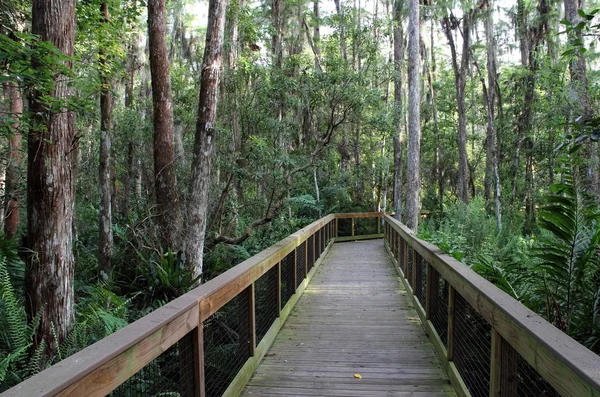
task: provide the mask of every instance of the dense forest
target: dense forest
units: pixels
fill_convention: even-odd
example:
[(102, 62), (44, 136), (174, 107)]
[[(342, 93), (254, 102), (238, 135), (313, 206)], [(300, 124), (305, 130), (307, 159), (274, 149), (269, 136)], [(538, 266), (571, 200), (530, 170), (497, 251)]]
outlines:
[(426, 0), (311, 1), (177, 0), (7, 0), (0, 3), (0, 186), (2, 199), (0, 249), (0, 392), (122, 327), (330, 212), (391, 211), (422, 238), (434, 243), (594, 351), (600, 353), (600, 173), (598, 143), (600, 137), (598, 51), (596, 45), (600, 29), (595, 5), (573, 0), (462, 1), (433, 3)]

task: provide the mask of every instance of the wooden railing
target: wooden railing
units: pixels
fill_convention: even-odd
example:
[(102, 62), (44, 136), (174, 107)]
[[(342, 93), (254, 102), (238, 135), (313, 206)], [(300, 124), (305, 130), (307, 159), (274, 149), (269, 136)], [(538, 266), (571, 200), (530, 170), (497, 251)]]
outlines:
[[(360, 239), (364, 236), (380, 238), (381, 213), (328, 215), (293, 234), (233, 268), (104, 339), (47, 369), (4, 393), (1, 397), (26, 396), (93, 396), (159, 395), (158, 390), (165, 395), (195, 396), (234, 396), (239, 394), (262, 358), (338, 234), (338, 228), (342, 227), (342, 235), (346, 235), (345, 222), (351, 222), (351, 239)], [(175, 390), (167, 389), (167, 384), (175, 385)], [(371, 218), (366, 223), (360, 218)]]
[(402, 224), (389, 216), (384, 217), (385, 244), (402, 279), (412, 298), (419, 317), (459, 396), (550, 396), (559, 395), (577, 397), (600, 396), (600, 358), (514, 299), (435, 246), (417, 238)]

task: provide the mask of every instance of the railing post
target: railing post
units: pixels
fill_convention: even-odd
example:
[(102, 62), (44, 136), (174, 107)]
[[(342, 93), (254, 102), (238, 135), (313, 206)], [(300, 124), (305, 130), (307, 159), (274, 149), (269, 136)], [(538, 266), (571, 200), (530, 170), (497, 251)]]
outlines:
[(355, 218), (352, 218), (351, 221), (351, 236), (354, 236), (355, 234)]
[(490, 397), (516, 397), (518, 393), (517, 381), (518, 361), (518, 355), (514, 349), (509, 345), (495, 329), (493, 329), (491, 342), (490, 381)]
[(282, 307), (281, 306), (282, 300), (281, 291), (282, 281), (281, 283), (282, 271), (282, 263), (280, 260), (277, 265), (277, 274), (278, 272), (276, 285), (277, 287), (277, 317), (279, 318), (281, 314)]
[(454, 332), (455, 322), (455, 291), (453, 287), (449, 284), (448, 293), (448, 319), (447, 348), (447, 361), (453, 361), (454, 340), (453, 336)]
[(194, 378), (195, 390), (195, 397), (205, 397), (205, 385), (204, 362), (204, 346), (203, 323), (199, 323), (197, 327), (192, 331), (193, 344), (194, 358), (194, 366), (195, 374)]
[(489, 397), (501, 397), (501, 390), (500, 386), (502, 373), (501, 358), (502, 341), (501, 337), (495, 329), (492, 330), (491, 345), (490, 374), (490, 390)]
[(335, 237), (339, 237), (339, 231), (338, 226), (339, 228), (338, 222), (338, 218), (335, 218)]

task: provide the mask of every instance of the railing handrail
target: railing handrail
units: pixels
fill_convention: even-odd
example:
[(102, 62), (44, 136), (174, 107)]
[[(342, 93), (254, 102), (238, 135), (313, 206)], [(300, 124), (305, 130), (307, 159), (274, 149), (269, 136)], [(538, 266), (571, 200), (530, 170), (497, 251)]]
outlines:
[(451, 256), (442, 252), (438, 247), (418, 238), (404, 225), (387, 214), (384, 219), (425, 260), (494, 328), (544, 379), (558, 391), (575, 396), (600, 396), (600, 357), (551, 324), (540, 316)]
[[(122, 384), (130, 375), (134, 374), (192, 330), (272, 268), (322, 227), (334, 219), (347, 218), (382, 217), (385, 213), (350, 213), (327, 215), (301, 229), (227, 271), (114, 333), (30, 378), (0, 395), (4, 397), (21, 396), (44, 396), (69, 395), (82, 382), (96, 373), (95, 377), (100, 377), (102, 371), (119, 370), (119, 366), (129, 365), (119, 379)], [(136, 362), (134, 366), (126, 360), (125, 353), (131, 350), (136, 354)], [(90, 388), (98, 385), (91, 380), (88, 392), (98, 392)], [(113, 383), (107, 392), (112, 391), (115, 387)], [(134, 350), (140, 350), (140, 357)]]

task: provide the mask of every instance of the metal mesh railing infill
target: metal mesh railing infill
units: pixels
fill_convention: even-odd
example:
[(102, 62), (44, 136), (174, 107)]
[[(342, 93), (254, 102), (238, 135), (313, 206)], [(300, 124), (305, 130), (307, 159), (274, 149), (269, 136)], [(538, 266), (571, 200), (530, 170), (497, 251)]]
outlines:
[(427, 283), (426, 274), (426, 270), (427, 264), (419, 253), (415, 251), (414, 253), (415, 267), (415, 289), (414, 293), (423, 308), (425, 307), (426, 293), (426, 281)]
[(307, 259), (306, 257), (307, 262), (307, 266), (309, 273), (312, 268), (313, 268), (315, 260), (314, 259), (314, 236), (310, 236), (307, 240)]
[(409, 285), (410, 285), (412, 290), (413, 270), (414, 251), (412, 247), (407, 245), (407, 253), (406, 266), (406, 270), (405, 274)]
[(338, 237), (347, 237), (352, 235), (352, 219), (346, 218), (339, 218), (338, 220), (337, 218), (338, 226)]
[(193, 334), (194, 333), (190, 332), (180, 340), (114, 390), (109, 396), (114, 397), (130, 397), (163, 396), (195, 397), (195, 385), (194, 376), (195, 372)]
[(274, 266), (265, 274), (255, 281), (255, 301), (256, 341), (257, 346), (266, 334), (277, 317), (277, 306), (278, 270), (277, 266)]
[(490, 383), (491, 334), (492, 328), (480, 314), (476, 312), (460, 294), (456, 291), (455, 298), (453, 345), (453, 360), (459, 373), (464, 381), (469, 391), (473, 397), (489, 397)]
[(355, 218), (355, 235), (359, 236), (364, 235), (368, 235), (377, 234), (377, 224), (381, 218), (374, 217), (376, 218)]
[(289, 300), (293, 295), (295, 291), (294, 276), (294, 260), (295, 250), (286, 255), (281, 262), (281, 309), (283, 309)]
[(501, 368), (500, 385), (501, 395), (507, 395), (519, 397), (558, 397), (561, 395), (547, 382), (546, 382), (536, 370), (512, 348), (509, 343), (502, 339), (501, 346), (502, 363)]
[(221, 397), (225, 391), (250, 356), (251, 332), (249, 318), (249, 303), (248, 290), (244, 290), (238, 295), (206, 320), (203, 325), (204, 343), (205, 391), (207, 397)]
[(305, 259), (306, 257), (305, 253), (306, 247), (306, 242), (304, 242), (296, 248), (296, 288), (298, 288), (302, 282), (306, 277), (306, 264)]
[(448, 323), (448, 282), (440, 276), (440, 274), (431, 265), (428, 270), (432, 273), (430, 279), (432, 284), (430, 287), (431, 299), (430, 320), (432, 323), (443, 344), (447, 347)]

